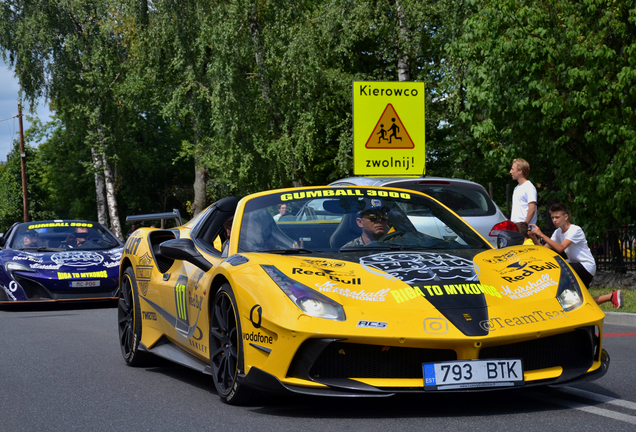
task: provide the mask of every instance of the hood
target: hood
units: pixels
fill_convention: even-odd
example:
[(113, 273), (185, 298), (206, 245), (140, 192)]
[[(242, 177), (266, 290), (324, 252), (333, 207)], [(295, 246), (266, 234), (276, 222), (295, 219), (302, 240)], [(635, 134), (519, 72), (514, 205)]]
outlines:
[(559, 304), (555, 297), (559, 284), (561, 269), (554, 257), (554, 252), (542, 247), (517, 247), (500, 250), (447, 250), (439, 252), (395, 251), (356, 254), (352, 253), (314, 256), (269, 256), (269, 261), (289, 277), (315, 290), (348, 308), (354, 307), (364, 310), (393, 308), (406, 310), (421, 309), (425, 316), (433, 307), (466, 336), (485, 336), (495, 331), (529, 322), (535, 322), (566, 316), (562, 314), (558, 316)]
[(296, 280), (347, 307), (375, 307), (420, 308), (424, 311), (433, 308), (439, 311), (464, 334), (472, 336), (482, 336), (489, 333), (478, 323), (488, 319), (488, 309), (485, 295), (494, 295), (494, 288), (481, 285), (472, 260), (479, 250), (446, 250), (441, 252), (399, 251), (384, 251), (373, 253), (354, 253), (313, 256), (294, 257), (282, 256), (270, 261), (281, 271), (291, 278)]

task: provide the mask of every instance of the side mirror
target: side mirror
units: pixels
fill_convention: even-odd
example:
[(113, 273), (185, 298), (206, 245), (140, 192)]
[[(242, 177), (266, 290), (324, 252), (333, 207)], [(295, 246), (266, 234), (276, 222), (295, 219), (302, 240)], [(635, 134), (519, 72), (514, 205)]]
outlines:
[(191, 263), (206, 272), (213, 268), (212, 264), (205, 259), (196, 248), (192, 240), (188, 238), (182, 238), (178, 239), (174, 239), (163, 242), (159, 246), (160, 253), (161, 255), (171, 259), (186, 261)]
[(511, 246), (523, 245), (525, 239), (523, 235), (516, 231), (508, 230), (504, 231), (499, 231), (497, 238), (497, 248), (499, 249)]

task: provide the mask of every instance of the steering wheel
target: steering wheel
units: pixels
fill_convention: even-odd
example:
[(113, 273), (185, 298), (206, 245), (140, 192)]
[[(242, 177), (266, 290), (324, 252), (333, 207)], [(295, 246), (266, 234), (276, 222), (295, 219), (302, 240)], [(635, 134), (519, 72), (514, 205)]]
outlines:
[(376, 241), (379, 242), (385, 242), (393, 239), (399, 237), (403, 236), (407, 232), (400, 230), (396, 230), (396, 231), (386, 234)]

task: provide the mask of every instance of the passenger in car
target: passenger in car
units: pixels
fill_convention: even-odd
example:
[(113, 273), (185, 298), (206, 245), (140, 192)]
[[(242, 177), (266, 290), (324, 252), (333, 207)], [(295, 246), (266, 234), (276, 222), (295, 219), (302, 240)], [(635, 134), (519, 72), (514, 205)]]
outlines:
[(277, 208), (279, 212), (277, 215), (273, 216), (274, 220), (278, 222), (279, 218), (287, 214), (287, 204), (281, 203), (282, 204), (278, 204)]
[(38, 234), (36, 231), (32, 230), (27, 230), (24, 234), (22, 239), (23, 245), (26, 248), (34, 247), (38, 247)]

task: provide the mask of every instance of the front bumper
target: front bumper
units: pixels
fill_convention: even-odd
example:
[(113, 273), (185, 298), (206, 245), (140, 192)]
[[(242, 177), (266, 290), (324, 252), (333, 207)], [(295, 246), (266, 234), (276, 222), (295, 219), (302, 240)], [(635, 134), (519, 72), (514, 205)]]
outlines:
[[(245, 385), (267, 392), (288, 392), (311, 395), (346, 397), (385, 397), (400, 393), (418, 393), (431, 392), (424, 388), (422, 364), (428, 362), (457, 360), (456, 351), (353, 344), (341, 339), (309, 339), (298, 350), (291, 364), (284, 381), (261, 369), (253, 366), (241, 379)], [(600, 347), (600, 337), (595, 334), (595, 326), (577, 328), (573, 331), (533, 340), (485, 348), (480, 351), (479, 359), (519, 358), (523, 360), (525, 380), (522, 385), (514, 388), (543, 385), (562, 385), (599, 379), (608, 371), (610, 360), (608, 353)], [(442, 392), (486, 391), (513, 387), (492, 387), (448, 390)], [(307, 386), (299, 385), (305, 382)]]
[(18, 287), (16, 291), (11, 298), (5, 290), (0, 289), (0, 303), (43, 302), (68, 301), (79, 300), (111, 300), (117, 298), (119, 289), (118, 282), (118, 278), (111, 277), (99, 279), (100, 283), (100, 287), (69, 287), (69, 280), (42, 280), (21, 275), (15, 273), (14, 277)]

